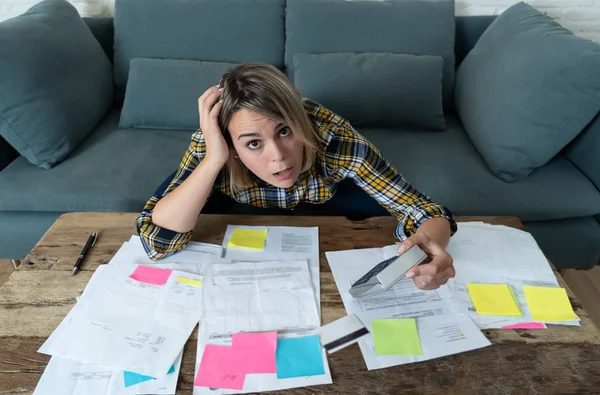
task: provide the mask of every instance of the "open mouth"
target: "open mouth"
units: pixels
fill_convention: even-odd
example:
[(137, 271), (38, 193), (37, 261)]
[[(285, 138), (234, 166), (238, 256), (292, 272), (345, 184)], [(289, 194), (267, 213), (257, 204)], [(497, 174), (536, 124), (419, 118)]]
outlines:
[(285, 180), (291, 177), (291, 175), (293, 167), (290, 167), (276, 173), (273, 173), (274, 177), (275, 177), (280, 180)]
[(273, 174), (276, 175), (282, 175), (291, 170), (291, 166), (290, 168), (287, 168), (282, 171), (275, 173)]

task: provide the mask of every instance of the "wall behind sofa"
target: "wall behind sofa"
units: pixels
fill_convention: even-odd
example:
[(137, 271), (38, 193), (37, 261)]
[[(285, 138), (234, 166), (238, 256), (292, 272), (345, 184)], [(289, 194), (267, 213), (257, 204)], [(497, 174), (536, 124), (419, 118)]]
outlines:
[[(563, 25), (578, 35), (600, 42), (600, 0), (527, 0), (525, 1), (559, 21)], [(501, 13), (509, 6), (517, 2), (517, 0), (456, 0), (456, 15), (495, 15)], [(112, 16), (114, 7), (114, 0), (70, 0), (76, 7), (82, 16)], [(0, 0), (0, 21), (7, 19), (25, 12), (31, 5), (37, 3), (39, 0)]]

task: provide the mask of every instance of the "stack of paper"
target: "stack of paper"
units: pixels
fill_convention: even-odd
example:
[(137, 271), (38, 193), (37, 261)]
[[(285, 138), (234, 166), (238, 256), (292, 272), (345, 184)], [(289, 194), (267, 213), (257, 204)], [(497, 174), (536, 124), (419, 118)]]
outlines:
[[(52, 356), (35, 390), (35, 394), (150, 394), (171, 394), (175, 392), (181, 363), (183, 343), (176, 347), (176, 358), (169, 363), (170, 356), (159, 363), (169, 365), (165, 375), (153, 377), (149, 370), (142, 372), (122, 369), (120, 362), (115, 368), (106, 358), (110, 356), (129, 360), (124, 363), (135, 363), (145, 343), (152, 343), (151, 331), (131, 333), (137, 327), (127, 324), (135, 317), (142, 316), (163, 321), (162, 317), (151, 317), (156, 313), (136, 308), (148, 305), (148, 298), (164, 308), (156, 309), (159, 315), (161, 310), (175, 307), (176, 314), (188, 314), (185, 309), (194, 311), (186, 320), (198, 320), (200, 315), (202, 276), (197, 274), (221, 256), (221, 246), (192, 242), (188, 248), (156, 264), (148, 258), (138, 236), (134, 236), (120, 248), (108, 265), (100, 266), (93, 275), (78, 302), (38, 351)], [(110, 333), (123, 347), (105, 347), (100, 341), (112, 341), (109, 335), (95, 337), (94, 331), (84, 331), (86, 338), (76, 340), (80, 345), (74, 357), (63, 349), (71, 347), (68, 333), (81, 331), (86, 325), (85, 319), (103, 320), (102, 331), (108, 331), (110, 327), (105, 323), (117, 320), (121, 323)], [(173, 348), (172, 343), (164, 340), (160, 352), (150, 352), (164, 357), (164, 347)], [(104, 350), (103, 362), (92, 363), (99, 349)], [(174, 332), (181, 338), (179, 342), (187, 340), (188, 335)], [(129, 315), (124, 322), (118, 317), (123, 314)], [(172, 324), (179, 327), (182, 321), (178, 320)], [(193, 327), (196, 323), (186, 323), (187, 328)], [(187, 271), (174, 270), (181, 267)], [(93, 345), (82, 344), (88, 341)], [(119, 339), (119, 332), (124, 336)]]
[[(449, 280), (447, 286), (440, 289), (440, 295), (447, 300), (455, 311), (469, 315), (476, 323), (480, 329), (488, 329), (510, 327), (521, 324), (525, 328), (532, 327), (542, 327), (546, 324), (579, 325), (579, 318), (572, 314), (568, 320), (541, 319), (532, 315), (524, 292), (527, 286), (559, 288), (558, 282), (546, 258), (532, 236), (527, 232), (501, 225), (492, 225), (476, 222), (458, 223), (458, 230), (449, 243), (447, 250), (453, 257), (456, 274), (455, 278)], [(483, 314), (477, 310), (473, 302), (473, 295), (469, 293), (469, 284), (480, 284), (486, 285), (485, 295), (490, 298), (499, 296), (491, 286), (504, 286), (511, 292), (521, 314), (516, 314), (517, 309), (499, 314)], [(512, 302), (505, 293), (503, 301)], [(476, 298), (483, 296), (480, 291)], [(496, 303), (495, 308), (503, 307)]]
[(417, 289), (412, 279), (402, 279), (388, 290), (373, 296), (355, 299), (349, 293), (350, 286), (376, 264), (397, 254), (397, 246), (392, 245), (387, 247), (331, 252), (326, 252), (326, 256), (345, 307), (349, 314), (355, 314), (371, 332), (371, 336), (363, 336), (358, 343), (369, 370), (431, 359), (485, 347), (491, 344), (467, 315), (457, 314), (442, 298), (437, 290), (427, 291)]
[[(267, 227), (228, 226), (223, 243), (223, 257), (219, 263), (213, 264), (205, 274), (203, 309), (198, 339), (195, 394), (240, 393), (265, 391), (332, 383), (325, 352), (314, 334), (320, 326), (320, 313), (318, 234), (317, 228)], [(235, 336), (240, 333), (276, 332), (278, 338), (276, 351), (277, 359), (275, 371), (247, 372), (248, 367), (238, 365), (239, 349), (235, 343)], [(229, 361), (217, 377), (225, 388), (211, 389), (202, 361)], [(300, 358), (299, 350), (309, 353)]]

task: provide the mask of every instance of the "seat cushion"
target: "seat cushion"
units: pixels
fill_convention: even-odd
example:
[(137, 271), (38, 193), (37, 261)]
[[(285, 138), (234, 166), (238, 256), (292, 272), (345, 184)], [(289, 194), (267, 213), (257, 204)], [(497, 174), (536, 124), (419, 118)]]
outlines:
[(458, 118), (454, 115), (446, 115), (448, 129), (442, 133), (420, 130), (400, 132), (382, 129), (367, 129), (359, 128), (358, 131), (375, 144), (406, 179), (419, 189), (441, 203), (448, 206), (456, 215), (506, 215), (517, 216), (524, 221), (537, 221), (594, 215), (600, 212), (600, 193), (585, 175), (578, 170), (571, 162), (564, 158), (558, 157), (535, 171), (524, 180), (508, 184), (492, 174), (470, 140)]
[(264, 62), (283, 69), (284, 43), (284, 0), (128, 0), (115, 2), (115, 14), (114, 69), (117, 90), (121, 92), (125, 90), (131, 60), (138, 57), (155, 58), (185, 59), (236, 63), (251, 62)]
[(50, 170), (45, 170), (32, 166), (23, 157), (19, 157), (0, 173), (0, 210), (15, 211), (119, 211), (134, 212), (141, 211), (144, 204), (165, 177), (175, 170), (190, 142), (191, 134), (164, 130), (140, 130), (118, 129), (119, 111), (112, 110), (88, 139), (84, 142), (64, 161)]
[(80, 16), (74, 6), (65, 0), (46, 0), (34, 5), (26, 13), (0, 23), (0, 135), (34, 165), (48, 169), (68, 156), (106, 114), (113, 102), (112, 66), (102, 48)]

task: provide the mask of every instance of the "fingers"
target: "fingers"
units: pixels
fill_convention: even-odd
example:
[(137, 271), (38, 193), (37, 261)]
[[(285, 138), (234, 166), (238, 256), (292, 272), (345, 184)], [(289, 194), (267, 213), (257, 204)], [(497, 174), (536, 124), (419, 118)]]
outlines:
[(205, 91), (199, 98), (198, 101), (200, 121), (202, 122), (203, 119), (207, 119), (215, 103), (216, 103), (222, 92), (217, 86), (213, 86)]
[(433, 259), (430, 263), (422, 264), (413, 268), (407, 273), (406, 277), (411, 278), (424, 275), (429, 276), (435, 276), (439, 275), (447, 270), (454, 272), (453, 264), (453, 260), (451, 256), (445, 252), (443, 254), (439, 255)]
[(454, 277), (455, 273), (453, 268), (449, 268), (444, 271), (438, 275), (435, 276), (425, 275), (414, 278), (414, 282), (416, 286), (420, 289), (427, 290), (431, 290), (436, 289), (445, 284), (446, 284), (449, 279)]
[(223, 106), (223, 102), (222, 101), (218, 101), (212, 108), (208, 116), (211, 121), (218, 122), (219, 115), (222, 107)]
[(400, 244), (398, 251), (401, 254), (405, 252), (416, 244), (430, 257), (435, 256), (445, 251), (440, 245), (424, 233), (416, 233), (411, 236)]

